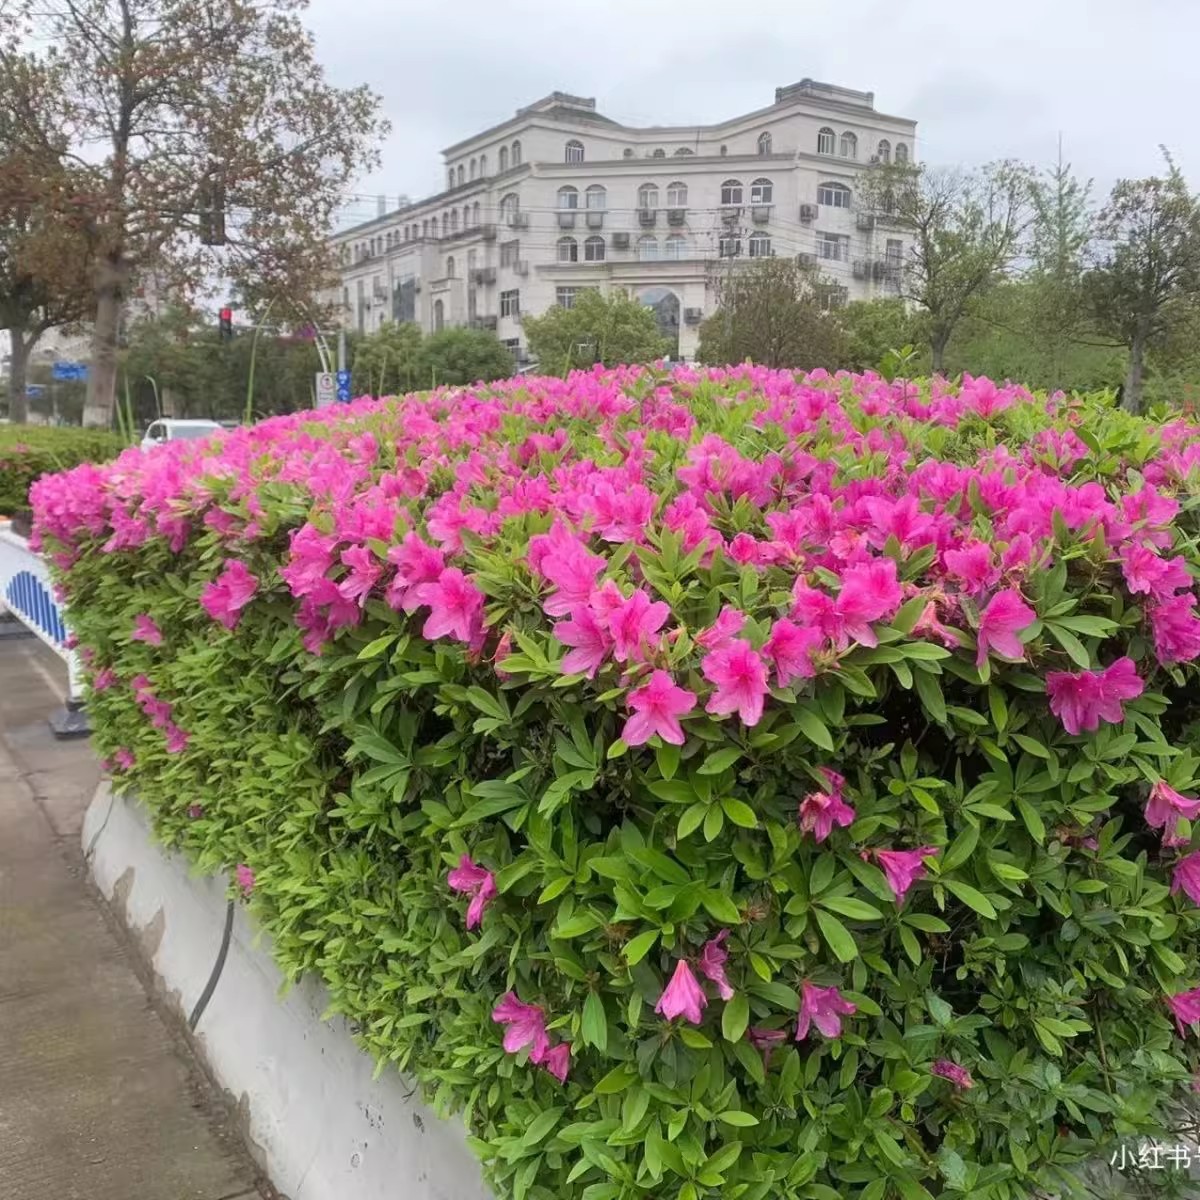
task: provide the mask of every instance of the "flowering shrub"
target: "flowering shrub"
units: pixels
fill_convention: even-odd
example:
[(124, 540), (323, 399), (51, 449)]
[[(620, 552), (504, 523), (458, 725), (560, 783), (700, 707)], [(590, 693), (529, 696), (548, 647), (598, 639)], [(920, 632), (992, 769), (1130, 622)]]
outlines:
[(0, 425), (0, 516), (28, 509), (28, 493), (30, 485), (41, 475), (66, 469), (85, 461), (102, 461), (115, 457), (126, 443), (118, 436), (101, 431), (70, 428)]
[(36, 532), (56, 567), (92, 672), (92, 719), (118, 785), (133, 784), (163, 833), (206, 869), (231, 868), (290, 976), (318, 973), (373, 1054), (418, 1078), (440, 1111), (463, 1113), (496, 1195), (523, 1200), (1012, 1198), (1073, 1191), (1083, 1162), (1123, 1138), (1163, 1132), (1192, 1079), (1200, 1011), (1200, 762), (1191, 746), (1200, 628), (1195, 587), (1198, 429), (1181, 421), (1158, 429), (1094, 400), (1039, 397), (968, 376), (960, 388), (738, 368), (660, 374), (632, 369), (502, 383), (302, 414), (45, 479), (35, 485)]

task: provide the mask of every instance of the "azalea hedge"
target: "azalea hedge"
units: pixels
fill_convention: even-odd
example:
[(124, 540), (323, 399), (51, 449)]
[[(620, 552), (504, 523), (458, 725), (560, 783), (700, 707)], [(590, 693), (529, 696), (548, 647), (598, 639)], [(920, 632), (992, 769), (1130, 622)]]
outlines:
[(91, 675), (91, 719), (118, 786), (134, 788), (164, 836), (207, 870), (230, 869), (289, 977), (318, 975), (374, 1056), (416, 1078), (441, 1113), (462, 1113), (495, 1195), (518, 1200), (1014, 1198), (1077, 1193), (1084, 1164), (1145, 1136), (1167, 1136), (1194, 1077), (1200, 1004), (1200, 759), (1196, 756), (1198, 427), (1179, 421), (1156, 427), (1092, 397), (1042, 396), (968, 377), (958, 386), (741, 368), (529, 378), (299, 414), (44, 479), (34, 486), (37, 538), (54, 562)]
[(0, 424), (0, 516), (28, 510), (29, 505), (28, 492), (32, 483), (43, 474), (58, 472), (88, 461), (104, 461), (114, 458), (127, 444), (126, 440), (105, 431), (71, 428)]

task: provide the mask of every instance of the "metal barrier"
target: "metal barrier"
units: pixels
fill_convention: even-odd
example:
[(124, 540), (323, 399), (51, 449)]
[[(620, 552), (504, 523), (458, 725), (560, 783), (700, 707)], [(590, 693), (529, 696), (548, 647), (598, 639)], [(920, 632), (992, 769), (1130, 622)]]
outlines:
[(54, 597), (53, 586), (45, 561), (30, 548), (27, 539), (0, 524), (0, 615), (9, 614), (52, 649), (64, 662), (67, 669), (68, 689), (65, 707), (51, 717), (50, 725), (58, 737), (84, 736), (90, 732), (82, 697), (82, 678), (77, 654), (68, 644), (70, 633), (64, 610)]

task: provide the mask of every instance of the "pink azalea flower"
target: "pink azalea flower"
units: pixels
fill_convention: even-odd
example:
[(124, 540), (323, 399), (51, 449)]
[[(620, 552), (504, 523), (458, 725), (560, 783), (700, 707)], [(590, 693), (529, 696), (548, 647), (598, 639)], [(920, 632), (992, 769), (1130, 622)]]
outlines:
[(114, 751), (113, 761), (116, 766), (124, 770), (132, 768), (135, 764), (135, 757), (129, 749), (122, 747)]
[(722, 609), (713, 625), (698, 633), (694, 639), (697, 646), (707, 651), (711, 651), (727, 646), (743, 628), (746, 618), (744, 613), (726, 604)]
[(644, 589), (638, 588), (628, 598), (613, 606), (607, 617), (607, 625), (613, 639), (613, 655), (618, 662), (641, 661), (654, 646), (656, 635), (670, 614), (669, 605), (662, 601), (652, 602)]
[(703, 1018), (703, 1010), (709, 1002), (684, 958), (679, 959), (673, 977), (663, 992), (655, 1010), (669, 1020), (681, 1016), (693, 1024), (699, 1025)]
[(499, 1000), (492, 1013), (492, 1021), (504, 1025), (503, 1048), (507, 1053), (516, 1053), (526, 1046), (531, 1046), (530, 1059), (536, 1062), (543, 1061), (549, 1050), (549, 1040), (545, 1025), (545, 1017), (541, 1007), (521, 1003), (513, 991), (509, 991)]
[(621, 735), (628, 746), (641, 746), (657, 733), (665, 742), (681, 746), (686, 739), (678, 718), (693, 710), (697, 699), (693, 692), (677, 686), (669, 673), (656, 668), (647, 683), (629, 694), (628, 703), (633, 713), (627, 720)]
[(216, 580), (206, 585), (201, 594), (200, 603), (212, 618), (231, 630), (239, 623), (241, 613), (256, 593), (259, 581), (240, 560), (226, 560), (224, 571)]
[(716, 985), (720, 998), (725, 1001), (732, 999), (735, 993), (725, 974), (725, 965), (729, 955), (723, 945), (729, 935), (729, 929), (723, 929), (714, 937), (705, 943), (698, 964), (700, 971), (705, 977)]
[(999, 579), (1000, 571), (994, 564), (991, 546), (977, 539), (970, 539), (957, 549), (947, 551), (942, 557), (948, 577), (961, 581), (965, 592), (975, 595), (993, 586)]
[(545, 1052), (538, 1064), (561, 1083), (565, 1083), (569, 1072), (571, 1049), (569, 1043), (559, 1043)]
[(1036, 620), (1036, 612), (1025, 604), (1016, 590), (1009, 588), (996, 593), (981, 612), (977, 634), (977, 666), (981, 666), (987, 658), (990, 651), (995, 651), (1007, 659), (1019, 660), (1024, 658), (1024, 647), (1017, 635)]
[(1122, 564), (1122, 569), (1129, 591), (1133, 594), (1148, 595), (1158, 601), (1166, 601), (1172, 598), (1176, 591), (1190, 588), (1193, 582), (1182, 556), (1177, 556), (1169, 560), (1163, 559), (1152, 547), (1142, 544), (1126, 544), (1119, 553)]
[(835, 825), (844, 828), (852, 824), (856, 815), (854, 809), (844, 802), (842, 794), (845, 779), (835, 772), (825, 769), (825, 773), (830, 785), (829, 790), (809, 793), (801, 801), (799, 809), (799, 822), (802, 833), (812, 833), (818, 845), (829, 837)]
[(1173, 874), (1170, 889), (1172, 895), (1183, 889), (1194, 904), (1200, 905), (1200, 850), (1184, 857), (1176, 863)]
[(430, 607), (430, 613), (425, 622), (422, 633), (425, 638), (431, 640), (448, 635), (458, 640), (469, 644), (478, 640), (482, 634), (483, 594), (460, 568), (446, 568), (440, 573), (437, 582), (421, 584), (417, 590), (419, 603)]
[(197, 820), (203, 817), (204, 813), (204, 809), (202, 805), (196, 804), (188, 806), (187, 815), (190, 820)]
[(1095, 732), (1101, 720), (1117, 724), (1124, 720), (1123, 701), (1134, 699), (1142, 694), (1144, 685), (1131, 658), (1121, 657), (1100, 673), (1086, 670), (1077, 673), (1051, 672), (1046, 675), (1046, 687), (1051, 711), (1059, 717), (1068, 733), (1076, 735), (1083, 731)]
[(848, 568), (842, 575), (841, 589), (833, 607), (846, 637), (868, 647), (878, 646), (878, 640), (871, 626), (873, 622), (888, 619), (894, 615), (902, 603), (902, 592), (898, 581), (896, 563), (890, 558), (883, 558)]
[(170, 753), (180, 753), (185, 750), (191, 735), (174, 724), (169, 724), (165, 730), (165, 740), (166, 750)]
[(799, 1013), (795, 1041), (806, 1040), (812, 1024), (827, 1038), (836, 1039), (842, 1035), (842, 1015), (853, 1015), (857, 1010), (856, 1005), (844, 999), (836, 987), (820, 987), (804, 979), (802, 986)]
[(586, 602), (595, 586), (595, 578), (606, 565), (605, 558), (589, 552), (578, 539), (570, 538), (559, 543), (557, 547), (541, 559), (540, 568), (542, 574), (557, 590), (542, 605), (547, 614), (553, 616), (564, 616), (577, 606)]
[(762, 717), (764, 698), (768, 691), (767, 667), (760, 654), (745, 640), (739, 639), (709, 654), (702, 660), (701, 669), (706, 678), (717, 686), (706, 706), (706, 711), (719, 715), (737, 711), (746, 726), (754, 726)]
[(448, 873), (447, 882), (453, 890), (470, 895), (471, 899), (466, 918), (466, 927), (469, 931), (479, 926), (487, 905), (498, 895), (493, 873), (473, 863), (469, 856), (464, 854), (460, 858), (459, 866)]
[(113, 686), (119, 681), (115, 671), (111, 668), (103, 668), (96, 672), (92, 679), (91, 684), (93, 690), (97, 692), (105, 691)]
[(930, 1073), (950, 1080), (959, 1090), (973, 1088), (973, 1081), (968, 1071), (961, 1066), (949, 1060), (939, 1059), (932, 1064)]
[(1181, 662), (1191, 661), (1200, 655), (1200, 619), (1196, 614), (1194, 593), (1185, 592), (1149, 609), (1149, 614), (1153, 631), (1156, 655), (1161, 665), (1170, 665)]
[(898, 905), (902, 904), (907, 893), (916, 881), (926, 876), (927, 870), (922, 860), (926, 857), (939, 855), (940, 849), (934, 846), (923, 846), (909, 851), (887, 850), (878, 850), (873, 853), (881, 866)]
[(1150, 828), (1162, 828), (1164, 832), (1164, 845), (1171, 846), (1187, 844), (1188, 839), (1182, 837), (1179, 830), (1179, 821), (1181, 817), (1193, 822), (1200, 814), (1200, 799), (1190, 799), (1177, 792), (1160, 779), (1153, 785), (1145, 811), (1145, 819)]
[(584, 673), (588, 678), (593, 678), (610, 653), (613, 643), (607, 629), (588, 605), (581, 605), (573, 609), (570, 620), (555, 624), (552, 631), (560, 642), (572, 648), (562, 659), (562, 668), (564, 674)]
[(787, 1036), (786, 1031), (752, 1026), (747, 1031), (748, 1039), (752, 1045), (761, 1052), (765, 1063), (769, 1061), (771, 1053), (774, 1048), (786, 1040)]
[(775, 668), (776, 680), (780, 687), (786, 687), (794, 678), (811, 678), (816, 674), (811, 655), (823, 645), (825, 639), (820, 629), (811, 625), (801, 626), (787, 618), (781, 618), (773, 624), (770, 636), (762, 649), (762, 653)]
[(369, 547), (364, 545), (353, 545), (342, 551), (340, 558), (343, 565), (349, 568), (348, 573), (337, 586), (339, 592), (344, 599), (364, 604), (372, 589), (383, 574), (384, 564), (379, 561)]
[(130, 679), (130, 685), (136, 697), (139, 693), (151, 689), (153, 685), (150, 679), (142, 673)]
[(395, 574), (385, 590), (385, 601), (392, 608), (410, 613), (420, 606), (421, 601), (414, 593), (422, 585), (436, 582), (445, 567), (444, 553), (439, 549), (429, 545), (415, 533), (408, 532), (399, 546), (392, 546), (388, 551), (388, 561), (396, 567)]
[(1185, 1038), (1187, 1031), (1186, 1026), (1194, 1026), (1200, 1023), (1200, 987), (1185, 992), (1164, 996), (1165, 1001), (1175, 1018), (1180, 1036)]
[(156, 647), (162, 644), (163, 636), (159, 628), (149, 615), (143, 613), (136, 616), (131, 639), (137, 641), (141, 641)]
[(237, 886), (241, 889), (244, 896), (248, 896), (255, 887), (256, 879), (255, 873), (247, 864), (240, 864), (236, 867), (235, 874)]

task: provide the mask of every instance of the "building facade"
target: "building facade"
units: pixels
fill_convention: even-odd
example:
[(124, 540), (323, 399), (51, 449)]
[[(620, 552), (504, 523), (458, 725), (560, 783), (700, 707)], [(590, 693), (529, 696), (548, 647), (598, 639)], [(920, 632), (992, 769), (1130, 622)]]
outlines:
[(387, 321), (416, 321), (427, 333), (458, 324), (493, 329), (521, 363), (527, 359), (521, 316), (572, 303), (582, 288), (624, 289), (655, 309), (661, 327), (685, 360), (694, 356), (700, 322), (715, 309), (718, 277), (741, 261), (768, 255), (796, 255), (831, 283), (830, 303), (895, 294), (907, 247), (904, 235), (858, 205), (858, 176), (875, 163), (915, 161), (915, 121), (876, 112), (873, 94), (808, 80), (777, 89), (773, 105), (713, 126), (632, 128), (598, 114), (594, 101), (557, 92), (517, 112), (514, 117), (445, 150), (446, 190), (336, 234), (333, 240), (341, 266), (340, 301), (346, 327), (370, 333)]

